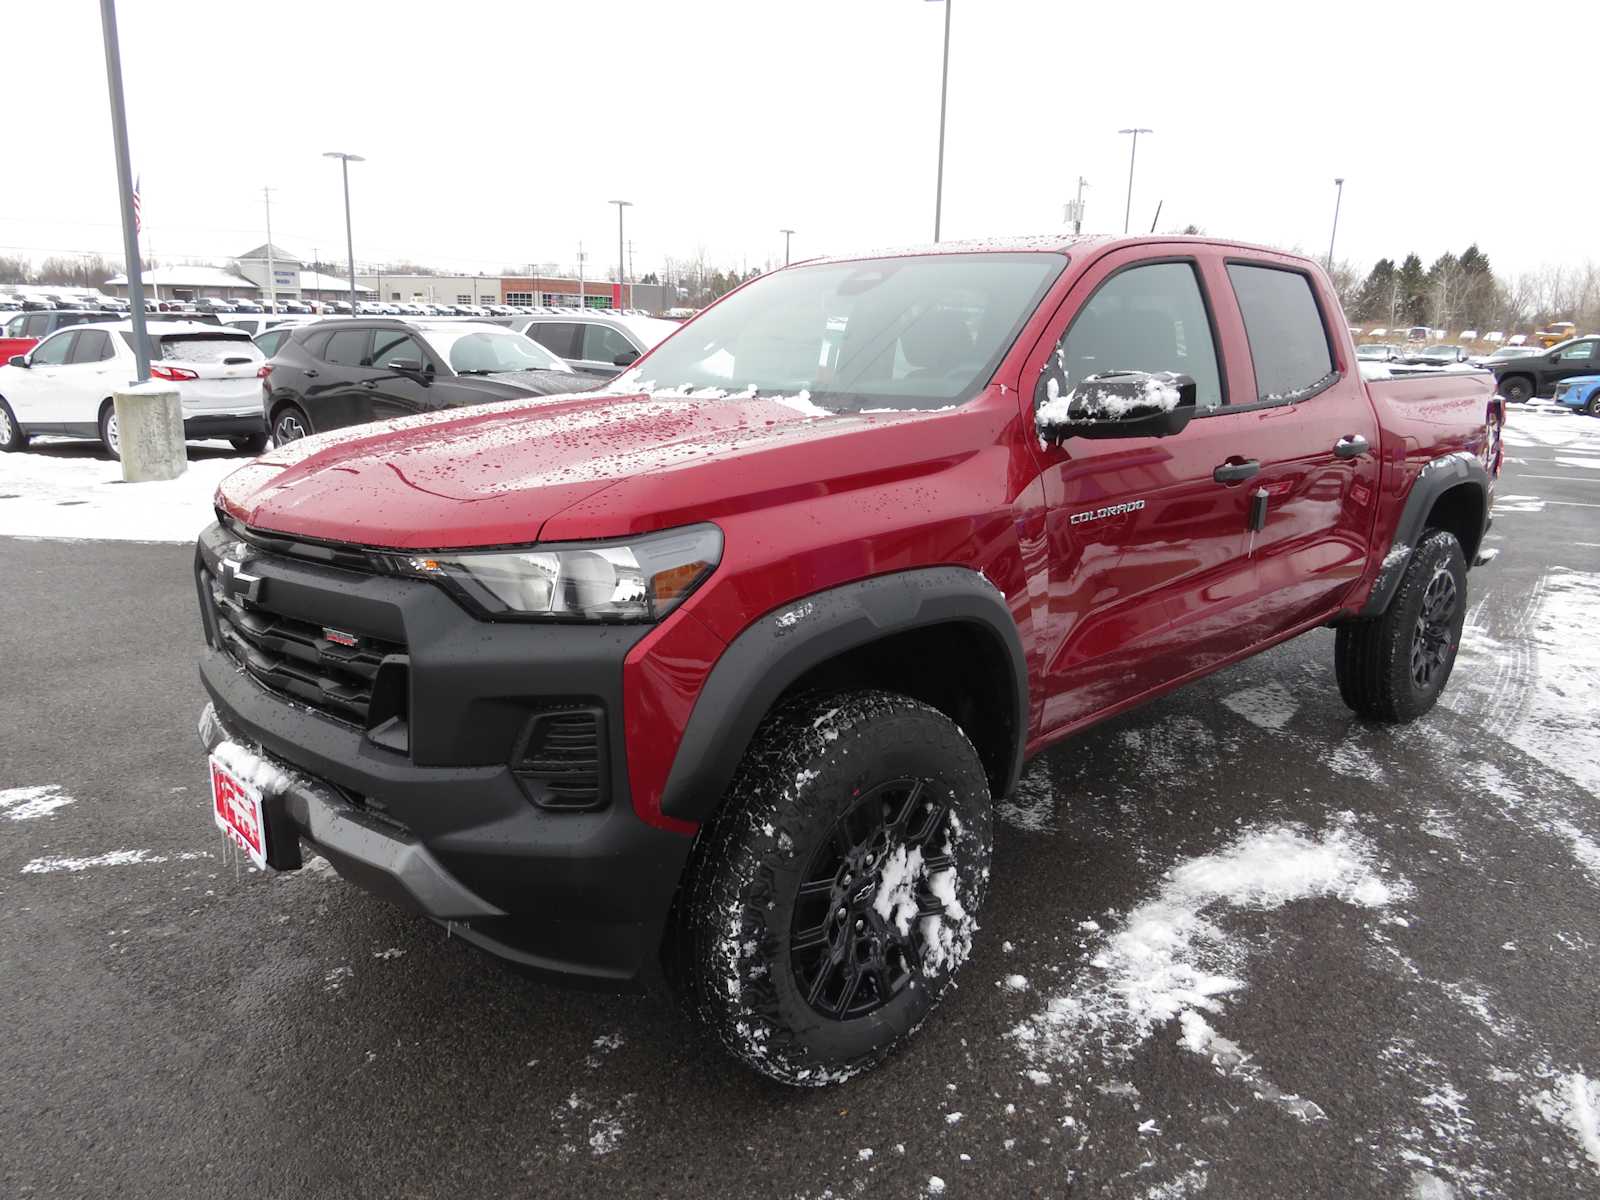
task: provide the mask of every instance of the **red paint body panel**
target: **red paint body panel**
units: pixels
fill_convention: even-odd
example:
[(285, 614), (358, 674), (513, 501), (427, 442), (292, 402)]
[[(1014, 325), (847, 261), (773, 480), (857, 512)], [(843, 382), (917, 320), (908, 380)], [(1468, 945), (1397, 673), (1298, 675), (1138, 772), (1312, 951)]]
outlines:
[[(0, 364), (6, 363), (11, 357), (25, 355), (42, 339), (27, 337), (0, 337)], [(4, 314), (8, 316), (13, 314)]]
[[(1202, 239), (1141, 238), (940, 246), (940, 253), (1023, 249), (1068, 255), (1068, 262), (981, 393), (946, 411), (818, 416), (777, 401), (590, 393), (439, 413), (323, 435), (274, 452), (226, 478), (217, 496), (225, 510), (262, 530), (381, 548), (444, 549), (620, 537), (702, 521), (716, 522), (726, 540), (722, 564), (707, 583), (631, 651), (624, 667), (627, 770), (639, 818), (686, 833), (693, 827), (662, 815), (660, 801), (685, 726), (724, 647), (761, 616), (829, 587), (912, 568), (953, 564), (983, 573), (1007, 598), (1029, 666), (1029, 752), (1163, 691), (1359, 607), (1371, 590), (1410, 486), (1428, 460), (1466, 450), (1498, 470), (1497, 432), (1485, 426), (1493, 383), (1475, 374), (1440, 375), (1369, 386), (1360, 380), (1348, 330), (1325, 275), (1307, 259)], [(1033, 390), (1047, 355), (1098, 284), (1121, 266), (1174, 257), (1193, 262), (1209, 304), (1229, 402), (1169, 438), (1041, 442), (1033, 425)], [(1340, 378), (1309, 401), (1260, 404), (1246, 333), (1225, 265), (1237, 258), (1299, 270), (1314, 281)], [(1242, 458), (1260, 461), (1261, 473), (1240, 485), (1215, 482), (1213, 468)], [(1246, 522), (1255, 490), (1268, 494), (1266, 525), (1253, 535)], [(1356, 459), (1336, 458), (1333, 444), (1359, 434), (1374, 448)], [(1072, 516), (1133, 500), (1141, 507), (1087, 523)]]

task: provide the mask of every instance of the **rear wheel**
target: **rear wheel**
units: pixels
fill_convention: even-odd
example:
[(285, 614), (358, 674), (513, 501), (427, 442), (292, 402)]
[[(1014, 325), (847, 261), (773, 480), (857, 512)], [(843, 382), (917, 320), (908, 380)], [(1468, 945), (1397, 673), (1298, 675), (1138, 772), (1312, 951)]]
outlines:
[(25, 449), (29, 441), (29, 437), (17, 421), (6, 401), (0, 398), (0, 452), (16, 452)]
[(1351, 709), (1366, 717), (1389, 723), (1408, 723), (1432, 708), (1452, 672), (1466, 615), (1467, 571), (1461, 546), (1453, 534), (1434, 529), (1416, 546), (1386, 613), (1379, 617), (1349, 622), (1339, 627), (1336, 638), (1336, 672), (1342, 698)]
[(257, 455), (261, 453), (268, 447), (268, 435), (263, 433), (246, 435), (229, 438), (231, 446), (237, 451), (248, 454)]
[(282, 446), (307, 436), (313, 431), (310, 422), (304, 411), (295, 405), (289, 404), (280, 409), (275, 416), (271, 434), (272, 441), (275, 446)]
[(702, 835), (686, 896), (686, 984), (697, 1018), (730, 1052), (767, 1077), (801, 1087), (838, 1082), (873, 1065), (910, 1037), (933, 1009), (969, 953), (988, 879), (992, 822), (988, 781), (975, 749), (949, 717), (918, 701), (886, 692), (862, 691), (790, 701), (767, 719), (752, 744), (723, 807)]
[(103, 404), (99, 419), (99, 427), (100, 439), (108, 452), (114, 460), (120, 461), (120, 439), (114, 402), (108, 401)]
[(1600, 417), (1600, 392), (1597, 392), (1589, 401), (1585, 407), (1585, 411), (1590, 415), (1596, 417)]
[(1520, 376), (1512, 376), (1501, 380), (1497, 389), (1507, 402), (1522, 403), (1528, 401), (1533, 393), (1532, 383), (1528, 378)]

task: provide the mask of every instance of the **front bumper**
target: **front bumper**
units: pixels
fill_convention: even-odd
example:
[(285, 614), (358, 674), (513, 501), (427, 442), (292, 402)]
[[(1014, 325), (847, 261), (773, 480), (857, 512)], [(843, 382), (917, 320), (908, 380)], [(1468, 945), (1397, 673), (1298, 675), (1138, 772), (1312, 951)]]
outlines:
[[(293, 870), (301, 841), (321, 852), (341, 875), (364, 889), (419, 910), (462, 937), (540, 974), (601, 987), (645, 989), (660, 983), (662, 936), (693, 838), (644, 823), (632, 810), (622, 733), (622, 671), (625, 654), (646, 630), (480, 622), (440, 589), (429, 582), (367, 575), (271, 554), (254, 556), (228, 532), (212, 525), (197, 546), (196, 566), (208, 644), (199, 668), (212, 708), (201, 732), (209, 750), (222, 740), (236, 741), (282, 766), (297, 782), (269, 805), (269, 837), (294, 847), (270, 865)], [(404, 742), (289, 697), (252, 676), (222, 644), (204, 578), (243, 551), (248, 572), (261, 581), (252, 612), (285, 614), (382, 638), (406, 648), (407, 732)], [(603, 803), (579, 812), (542, 807), (520, 769), (528, 724), (552, 704), (587, 704), (605, 714), (601, 736), (605, 784)]]

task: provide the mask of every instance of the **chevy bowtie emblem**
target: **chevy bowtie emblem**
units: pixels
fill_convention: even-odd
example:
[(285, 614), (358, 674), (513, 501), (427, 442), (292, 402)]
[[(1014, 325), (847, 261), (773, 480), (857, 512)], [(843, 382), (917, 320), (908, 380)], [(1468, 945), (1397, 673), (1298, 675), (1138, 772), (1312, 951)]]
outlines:
[(224, 591), (238, 598), (251, 602), (259, 600), (263, 582), (261, 577), (250, 573), (244, 569), (245, 564), (238, 560), (225, 558), (220, 561), (220, 581)]
[(357, 647), (360, 643), (359, 637), (350, 633), (325, 626), (322, 631), (324, 639), (337, 645), (352, 648)]

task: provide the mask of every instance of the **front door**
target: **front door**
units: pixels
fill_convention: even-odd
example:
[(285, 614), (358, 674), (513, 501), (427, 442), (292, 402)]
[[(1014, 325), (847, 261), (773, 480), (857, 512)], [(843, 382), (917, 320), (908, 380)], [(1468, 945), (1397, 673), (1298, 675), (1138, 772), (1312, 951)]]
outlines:
[(76, 334), (76, 330), (68, 329), (50, 335), (39, 342), (26, 356), (29, 366), (17, 369), (7, 389), (7, 398), (19, 422), (26, 427), (55, 426), (60, 422), (60, 406), (57, 395)]
[(400, 330), (381, 328), (375, 330), (371, 360), (374, 375), (361, 385), (371, 393), (372, 419), (382, 419), (428, 411), (436, 406), (424, 369), (430, 361), (428, 354), (412, 335)]
[(1042, 638), (1038, 666), (1045, 687), (1037, 732), (1049, 735), (1124, 705), (1184, 674), (1173, 643), (1182, 616), (1200, 604), (1227, 606), (1248, 594), (1245, 529), (1249, 494), (1242, 482), (1216, 476), (1217, 469), (1249, 458), (1251, 414), (1234, 412), (1230, 401), (1246, 377), (1234, 378), (1235, 347), (1218, 345), (1201, 251), (1186, 246), (1172, 258), (1151, 260), (1149, 248), (1112, 253), (1085, 271), (1026, 364), (1021, 379), (1026, 400), (1036, 400), (1038, 389), (1068, 390), (1091, 374), (1114, 370), (1171, 371), (1195, 379), (1198, 414), (1180, 434), (1165, 438), (1035, 440), (1046, 505), (1050, 560), (1048, 594), (1036, 602), (1034, 623)]
[(1540, 372), (1540, 394), (1549, 394), (1557, 383), (1566, 378), (1600, 372), (1600, 341), (1586, 339), (1545, 354), (1546, 364)]

